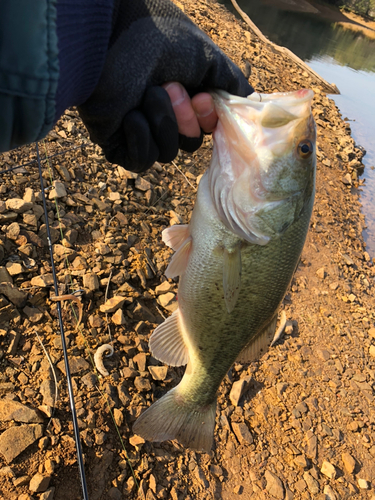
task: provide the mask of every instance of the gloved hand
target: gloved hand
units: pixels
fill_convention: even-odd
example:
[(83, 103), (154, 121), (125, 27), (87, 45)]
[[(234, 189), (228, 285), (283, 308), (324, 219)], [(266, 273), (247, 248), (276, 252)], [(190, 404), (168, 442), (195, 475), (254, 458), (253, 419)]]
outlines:
[(101, 146), (108, 160), (136, 172), (143, 172), (156, 161), (169, 162), (176, 156), (179, 147), (188, 151), (195, 151), (202, 143), (202, 137), (195, 138), (179, 137), (177, 121), (168, 94), (161, 86), (165, 82), (176, 81), (184, 85), (190, 95), (209, 89), (219, 88), (241, 96), (249, 95), (253, 90), (238, 67), (227, 58), (214, 43), (169, 0), (116, 0), (113, 30), (104, 67), (98, 84), (90, 98), (78, 108), (81, 116), (90, 133), (91, 139)]

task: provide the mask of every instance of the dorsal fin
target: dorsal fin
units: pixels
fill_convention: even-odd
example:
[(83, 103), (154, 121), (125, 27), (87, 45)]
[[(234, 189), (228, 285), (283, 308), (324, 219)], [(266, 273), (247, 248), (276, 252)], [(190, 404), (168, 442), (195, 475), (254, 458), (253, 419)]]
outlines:
[(169, 227), (162, 231), (162, 241), (169, 247), (176, 251), (189, 236), (190, 236), (189, 225), (174, 225)]
[(155, 329), (150, 338), (149, 345), (152, 356), (162, 362), (171, 366), (178, 366), (187, 365), (189, 358), (188, 349), (184, 341), (180, 319), (180, 313), (178, 309), (160, 325)]
[(241, 352), (238, 357), (236, 361), (242, 363), (248, 363), (259, 359), (268, 349), (272, 341), (275, 334), (277, 319), (277, 313), (275, 315), (269, 324), (253, 339), (250, 342)]
[(224, 249), (223, 262), (223, 285), (225, 302), (228, 313), (233, 311), (239, 295), (241, 283), (241, 251), (239, 246), (237, 246), (232, 250)]

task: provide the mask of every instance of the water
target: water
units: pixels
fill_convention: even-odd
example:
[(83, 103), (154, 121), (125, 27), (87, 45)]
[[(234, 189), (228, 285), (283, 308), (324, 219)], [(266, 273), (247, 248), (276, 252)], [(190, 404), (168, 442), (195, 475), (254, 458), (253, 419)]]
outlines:
[[(373, 38), (366, 37), (363, 32), (345, 28), (335, 21), (349, 21), (344, 15), (316, 2), (310, 4), (302, 0), (281, 0), (272, 2), (265, 0), (236, 0), (240, 6), (267, 37), (274, 42), (290, 49), (326, 80), (337, 85), (341, 93), (340, 95), (332, 95), (343, 116), (349, 118), (353, 137), (357, 144), (365, 148), (367, 153), (363, 161), (366, 167), (362, 178), (367, 179), (361, 190), (361, 200), (366, 218), (367, 230), (363, 232), (370, 256), (375, 257), (375, 169), (371, 168), (375, 166), (375, 33)], [(230, 0), (222, 0), (228, 9), (235, 13)], [(305, 6), (316, 12), (302, 12)], [(356, 28), (355, 24), (351, 27)]]

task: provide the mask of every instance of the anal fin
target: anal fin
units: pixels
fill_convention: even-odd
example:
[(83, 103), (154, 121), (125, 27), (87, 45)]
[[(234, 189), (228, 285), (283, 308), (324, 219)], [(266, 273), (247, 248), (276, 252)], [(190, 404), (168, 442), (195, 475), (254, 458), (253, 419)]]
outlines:
[(179, 309), (178, 309), (160, 325), (155, 329), (150, 338), (149, 345), (152, 356), (158, 360), (170, 366), (182, 366), (187, 364), (189, 360), (188, 348), (187, 347), (184, 340), (181, 326)]
[(250, 342), (241, 352), (238, 357), (236, 361), (242, 363), (246, 363), (258, 360), (267, 350), (270, 346), (275, 334), (277, 319), (277, 313), (275, 315), (269, 324), (253, 339)]
[(228, 314), (233, 311), (239, 295), (241, 283), (241, 251), (239, 246), (237, 246), (232, 250), (224, 249), (223, 262), (223, 282), (224, 298)]

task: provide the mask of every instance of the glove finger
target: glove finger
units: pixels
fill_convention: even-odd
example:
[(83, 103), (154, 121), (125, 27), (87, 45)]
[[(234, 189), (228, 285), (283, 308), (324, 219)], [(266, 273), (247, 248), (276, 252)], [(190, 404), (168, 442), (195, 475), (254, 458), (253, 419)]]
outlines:
[(144, 115), (139, 111), (134, 110), (127, 114), (123, 120), (120, 137), (116, 140), (115, 145), (108, 146), (104, 148), (106, 158), (112, 163), (118, 164), (131, 171), (138, 172), (142, 172), (150, 168), (157, 159), (159, 155), (159, 150), (152, 136), (148, 122)]
[(162, 163), (166, 163), (171, 161), (177, 156), (179, 144), (178, 127), (176, 117), (168, 94), (162, 87), (156, 86), (148, 89), (145, 93), (141, 108), (148, 121), (152, 136), (159, 150), (159, 155), (157, 159)]
[(179, 137), (179, 148), (187, 152), (191, 153), (195, 151), (202, 145), (203, 139), (203, 131), (201, 131), (200, 137), (188, 137), (184, 135), (180, 134)]

